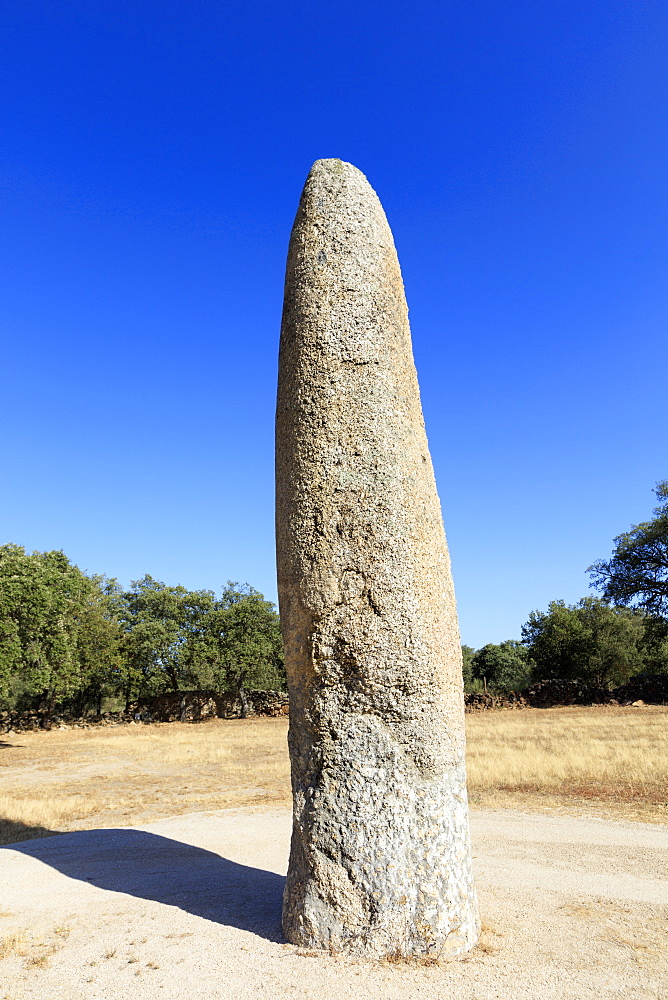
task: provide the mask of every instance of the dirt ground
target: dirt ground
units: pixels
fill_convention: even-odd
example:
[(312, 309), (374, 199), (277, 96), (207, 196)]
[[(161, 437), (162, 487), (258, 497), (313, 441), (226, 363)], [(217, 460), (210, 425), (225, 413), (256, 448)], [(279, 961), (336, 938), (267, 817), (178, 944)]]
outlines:
[[(264, 810), (288, 806), (291, 802), (285, 719), (258, 718), (243, 720), (212, 720), (199, 724), (178, 723), (13, 733), (0, 736), (0, 844), (76, 830), (142, 824), (178, 814), (251, 806)], [(668, 706), (630, 708), (608, 706), (471, 713), (467, 718), (467, 759), (469, 798), (474, 807), (560, 812), (585, 811), (612, 818), (668, 823)]]
[(668, 998), (668, 800), (667, 708), (643, 707), (484, 713), (467, 717), (473, 851), (483, 928), (480, 946), (468, 958), (435, 965), (353, 962), (343, 957), (300, 952), (280, 939), (280, 905), (289, 844), (289, 785), (284, 720), (254, 720), (6, 734), (0, 742), (0, 841), (8, 845), (0, 850), (0, 1000), (200, 1000), (284, 1000), (288, 998), (388, 1000), (552, 1000)]
[(668, 995), (668, 830), (665, 826), (590, 818), (472, 809), (474, 861), (484, 930), (479, 948), (465, 959), (434, 965), (358, 962), (341, 957), (302, 952), (282, 942), (279, 927), (281, 895), (289, 842), (290, 815), (287, 809), (264, 811), (218, 810), (180, 816), (137, 827), (80, 831), (0, 848), (1, 1000), (153, 1000), (199, 1000), (285, 1000), (289, 998), (385, 1000), (587, 1000), (617, 998), (664, 1000)]

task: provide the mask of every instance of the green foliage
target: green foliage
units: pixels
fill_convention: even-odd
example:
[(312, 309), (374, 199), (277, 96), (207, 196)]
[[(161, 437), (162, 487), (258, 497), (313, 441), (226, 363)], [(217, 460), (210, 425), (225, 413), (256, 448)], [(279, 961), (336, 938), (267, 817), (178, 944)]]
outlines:
[(634, 606), (644, 609), (649, 615), (662, 619), (668, 623), (668, 481), (659, 482), (654, 491), (661, 503), (653, 511), (654, 519), (634, 526), (629, 531), (614, 538), (615, 548), (610, 561), (598, 560), (589, 569), (593, 586), (601, 590), (605, 599), (622, 606)]
[(56, 704), (90, 685), (97, 674), (97, 684), (117, 665), (120, 635), (113, 608), (114, 582), (98, 577), (89, 577), (71, 563), (61, 551), (27, 553), (22, 546), (9, 544), (0, 547), (0, 694), (6, 703), (10, 693), (25, 698), (39, 696), (49, 715)]
[(649, 674), (659, 674), (668, 673), (668, 622), (664, 619), (651, 616), (647, 616), (645, 620), (645, 632), (642, 643), (643, 671)]
[(282, 657), (282, 641), (278, 616), (273, 605), (252, 587), (229, 582), (218, 600), (211, 591), (188, 591), (181, 586), (172, 587), (147, 576), (133, 584), (132, 589), (123, 595), (124, 659), (122, 685), (127, 701), (139, 694), (158, 693), (168, 689), (205, 688), (220, 691), (237, 691), (244, 702), (246, 688), (285, 687), (285, 678)]
[(247, 689), (271, 688), (284, 688), (286, 683), (283, 661), (283, 647), (279, 618), (274, 605), (264, 599), (263, 595), (247, 584), (241, 585), (230, 581), (202, 623), (202, 628), (191, 636), (185, 655), (187, 662), (205, 664), (213, 679), (213, 686), (220, 690), (235, 691), (239, 696), (245, 713), (245, 693)]
[(92, 707), (100, 711), (103, 697), (112, 696), (116, 692), (117, 678), (122, 666), (122, 632), (118, 613), (121, 601), (121, 591), (116, 581), (99, 576), (86, 577), (97, 590), (93, 591), (95, 599), (82, 610), (78, 646), (80, 681), (74, 692), (70, 692), (71, 708), (79, 715)]
[(516, 640), (507, 640), (499, 644), (487, 644), (475, 653), (472, 660), (472, 678), (480, 681), (484, 679), (489, 689), (494, 692), (520, 691), (529, 683), (533, 665), (528, 655), (526, 647)]
[(214, 594), (209, 591), (189, 591), (181, 586), (169, 586), (147, 575), (140, 580), (133, 582), (131, 590), (122, 595), (121, 621), (124, 633), (121, 687), (128, 702), (138, 695), (158, 693), (171, 688), (174, 692), (191, 685), (195, 677), (188, 661), (183, 654), (189, 638), (201, 630), (203, 619), (214, 609)]
[(473, 678), (472, 667), (473, 659), (476, 652), (474, 648), (464, 644), (461, 646), (462, 654), (462, 666), (464, 689), (467, 692), (471, 691)]
[(601, 686), (610, 687), (622, 684), (643, 667), (643, 652), (647, 621), (644, 615), (630, 609), (612, 607), (602, 599), (587, 597), (568, 607), (563, 601), (552, 601), (546, 613), (532, 612), (526, 625), (522, 629), (523, 640), (534, 663), (533, 678), (537, 680), (552, 678), (579, 679)]
[(123, 592), (114, 580), (84, 574), (61, 552), (27, 553), (22, 547), (10, 544), (0, 547), (0, 703), (9, 707), (41, 706), (50, 715), (57, 706), (82, 714), (91, 708), (101, 709), (102, 698), (123, 696), (127, 705), (138, 696), (197, 687), (238, 693), (244, 706), (246, 689), (286, 686), (279, 621), (275, 607), (251, 586), (228, 583), (218, 600), (210, 590), (190, 591), (180, 586), (170, 586), (147, 575)]

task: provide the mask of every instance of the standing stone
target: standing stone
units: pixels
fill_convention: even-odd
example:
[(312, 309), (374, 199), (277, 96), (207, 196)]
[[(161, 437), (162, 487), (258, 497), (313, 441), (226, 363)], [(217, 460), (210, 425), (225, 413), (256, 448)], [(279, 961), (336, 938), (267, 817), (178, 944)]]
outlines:
[(402, 280), (391, 233), (380, 202), (362, 173), (350, 164), (332, 159), (317, 161), (308, 176), (292, 232), (288, 257), (280, 352), (277, 418), (277, 547), (279, 596), (290, 697), (290, 748), (294, 812), (292, 842), (283, 913), (284, 934), (294, 944), (364, 955), (460, 954), (472, 948), (478, 937), (477, 907), (472, 883), (465, 775), (464, 715), (460, 644), (449, 559), (421, 409)]

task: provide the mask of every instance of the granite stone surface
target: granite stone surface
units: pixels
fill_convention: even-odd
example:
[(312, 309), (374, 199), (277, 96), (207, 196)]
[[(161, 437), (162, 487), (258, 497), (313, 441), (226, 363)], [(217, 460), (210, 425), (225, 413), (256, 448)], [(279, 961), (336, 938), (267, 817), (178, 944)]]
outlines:
[(281, 336), (277, 414), (277, 550), (279, 597), (290, 694), (290, 746), (294, 810), (292, 841), (283, 915), (284, 934), (296, 944), (366, 955), (460, 954), (472, 948), (478, 937), (477, 907), (471, 874), (464, 754), (464, 714), (460, 644), (449, 558), (423, 420), (402, 279), (392, 235), (379, 200), (360, 170), (339, 160), (319, 160), (307, 178), (290, 240)]

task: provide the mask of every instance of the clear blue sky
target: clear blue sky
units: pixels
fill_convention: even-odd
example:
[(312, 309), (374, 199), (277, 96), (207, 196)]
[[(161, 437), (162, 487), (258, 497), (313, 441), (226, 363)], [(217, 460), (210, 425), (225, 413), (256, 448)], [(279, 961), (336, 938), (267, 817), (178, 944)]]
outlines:
[(0, 539), (40, 550), (62, 548), (80, 567), (129, 581), (148, 573), (169, 583), (216, 590), (228, 579), (247, 581), (274, 599), (273, 426), (277, 349), (286, 247), (300, 191), (313, 159), (332, 156), (351, 161), (365, 172), (385, 206), (402, 262), (427, 425), (453, 562), (463, 641), (475, 646), (518, 636), (528, 613), (557, 597), (572, 602), (588, 592), (587, 565), (611, 552), (613, 536), (651, 513), (653, 483), (668, 476), (666, 452), (668, 4), (652, 0), (366, 2), (225, 0), (5, 0), (0, 17), (0, 181), (3, 206), (0, 305), (2, 340)]

